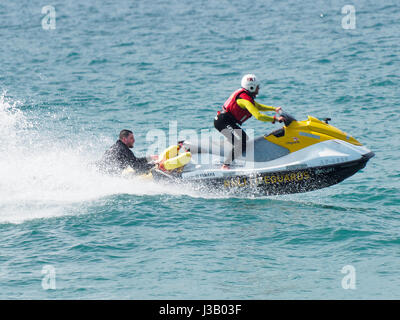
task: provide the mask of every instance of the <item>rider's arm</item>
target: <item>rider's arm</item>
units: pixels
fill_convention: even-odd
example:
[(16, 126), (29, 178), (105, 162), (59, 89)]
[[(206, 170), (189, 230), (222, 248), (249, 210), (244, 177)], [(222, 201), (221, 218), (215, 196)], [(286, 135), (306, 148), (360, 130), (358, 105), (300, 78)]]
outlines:
[(130, 151), (128, 155), (127, 153), (127, 161), (129, 165), (130, 166), (134, 169), (138, 171), (145, 171), (150, 169), (153, 165), (149, 163), (148, 164), (148, 159), (145, 157), (137, 157), (131, 152)]
[(237, 103), (241, 108), (244, 108), (248, 110), (257, 120), (267, 122), (273, 122), (274, 120), (274, 118), (270, 116), (260, 113), (259, 109), (252, 103), (250, 101), (243, 99), (239, 99), (238, 98)]
[(276, 111), (276, 108), (272, 106), (269, 106), (261, 104), (255, 101), (255, 105), (259, 110), (266, 111)]

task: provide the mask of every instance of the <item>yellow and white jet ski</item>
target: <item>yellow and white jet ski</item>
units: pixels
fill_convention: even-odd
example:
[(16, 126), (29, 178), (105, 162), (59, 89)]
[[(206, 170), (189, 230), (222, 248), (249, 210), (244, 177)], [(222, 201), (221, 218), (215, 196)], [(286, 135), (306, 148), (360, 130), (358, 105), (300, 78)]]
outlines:
[(353, 137), (329, 124), (329, 117), (323, 121), (309, 115), (307, 120), (298, 121), (286, 112), (280, 113), (284, 119), (284, 127), (248, 142), (246, 152), (231, 165), (229, 171), (221, 168), (224, 158), (224, 150), (230, 150), (222, 145), (210, 145), (208, 141), (195, 144), (185, 141), (179, 142), (187, 152), (182, 163), (178, 163), (177, 167), (170, 170), (163, 170), (157, 169), (152, 170), (152, 178), (158, 180), (167, 180), (210, 188), (220, 191), (232, 193), (249, 193), (263, 195), (283, 194), (305, 192), (330, 186), (338, 183), (351, 176), (364, 167), (368, 161), (374, 154)]

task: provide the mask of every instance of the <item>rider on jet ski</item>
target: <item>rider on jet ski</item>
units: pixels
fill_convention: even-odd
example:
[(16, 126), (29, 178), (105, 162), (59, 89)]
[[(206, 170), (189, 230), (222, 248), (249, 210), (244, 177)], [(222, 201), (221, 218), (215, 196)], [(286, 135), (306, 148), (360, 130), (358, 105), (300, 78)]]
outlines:
[(283, 117), (270, 116), (260, 113), (260, 111), (274, 111), (278, 112), (281, 108), (264, 105), (259, 103), (254, 100), (259, 92), (260, 85), (255, 75), (253, 74), (246, 74), (241, 81), (241, 88), (235, 91), (226, 101), (223, 106), (223, 110), (218, 112), (214, 120), (214, 125), (216, 129), (224, 135), (232, 146), (232, 151), (226, 158), (222, 167), (222, 169), (229, 169), (230, 164), (234, 159), (235, 155), (241, 155), (246, 149), (246, 140), (248, 140), (248, 136), (240, 126), (241, 125), (252, 116), (261, 121), (275, 123), (275, 120), (282, 121)]

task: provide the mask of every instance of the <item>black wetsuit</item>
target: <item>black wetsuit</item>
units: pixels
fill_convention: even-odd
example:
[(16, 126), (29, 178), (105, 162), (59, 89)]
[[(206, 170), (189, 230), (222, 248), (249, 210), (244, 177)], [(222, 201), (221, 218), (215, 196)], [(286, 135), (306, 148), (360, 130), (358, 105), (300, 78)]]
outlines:
[(99, 168), (103, 171), (109, 173), (120, 173), (129, 166), (133, 169), (138, 173), (144, 173), (151, 169), (153, 165), (149, 163), (146, 158), (137, 158), (133, 153), (128, 146), (127, 146), (119, 139), (109, 150), (107, 150), (98, 164)]

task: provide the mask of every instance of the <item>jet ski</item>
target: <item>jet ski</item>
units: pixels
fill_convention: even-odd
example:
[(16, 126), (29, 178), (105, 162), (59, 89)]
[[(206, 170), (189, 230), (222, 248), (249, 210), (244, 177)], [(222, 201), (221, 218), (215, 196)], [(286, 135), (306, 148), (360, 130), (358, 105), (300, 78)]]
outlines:
[(225, 158), (223, 153), (231, 149), (226, 147), (227, 142), (218, 144), (207, 141), (201, 141), (195, 144), (188, 141), (182, 141), (178, 143), (191, 153), (191, 159), (183, 167), (176, 170), (168, 171), (157, 168), (153, 169), (151, 173), (153, 178), (158, 181), (171, 181), (190, 185), (201, 189), (205, 188), (213, 191), (234, 194), (250, 193), (254, 195), (270, 195), (306, 192), (327, 187), (336, 184), (353, 175), (365, 166), (369, 159), (373, 157), (374, 153), (348, 134), (329, 124), (330, 118), (320, 120), (309, 115), (307, 120), (298, 121), (288, 113), (281, 111), (279, 115), (283, 116), (284, 127), (247, 142), (247, 150), (231, 165), (229, 170), (220, 168)]

